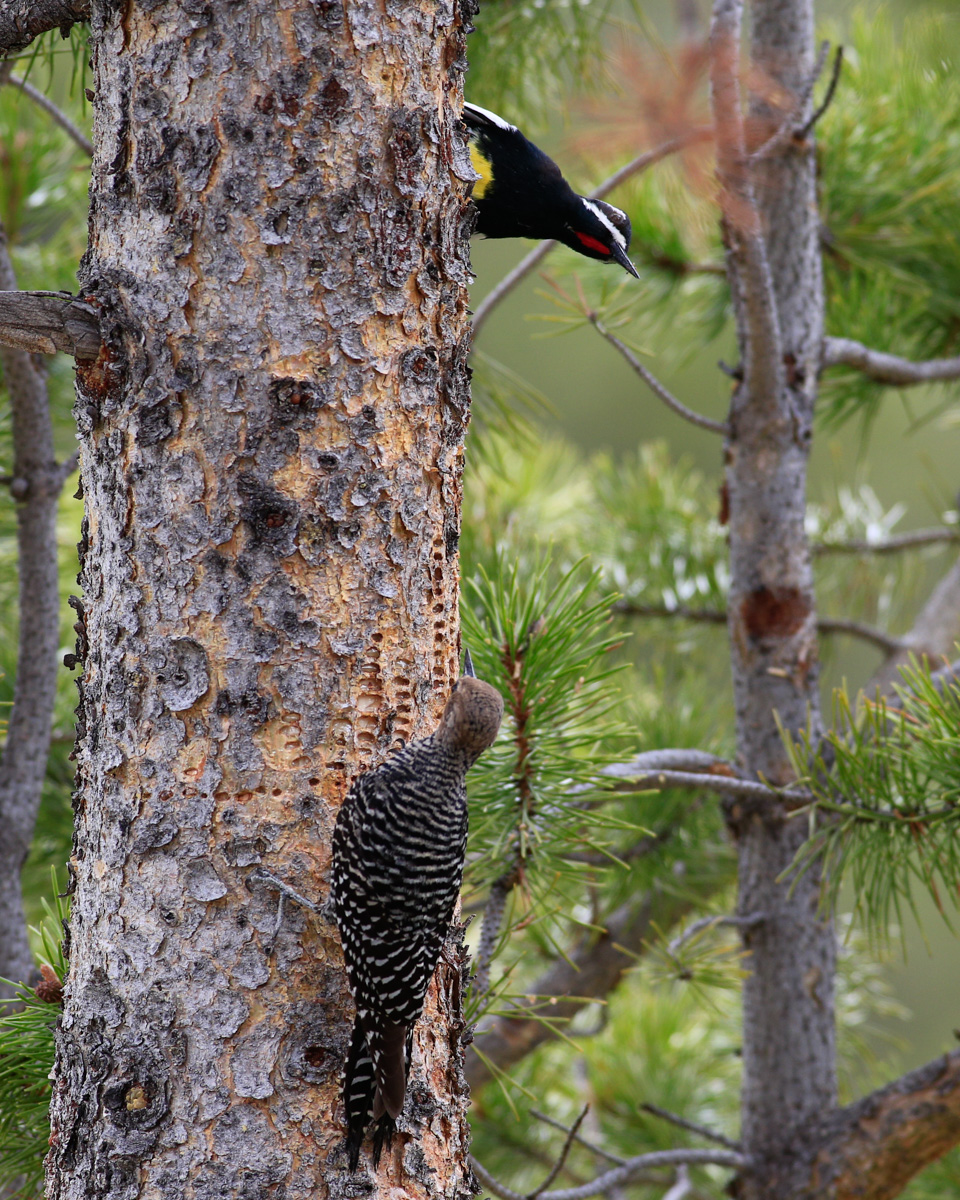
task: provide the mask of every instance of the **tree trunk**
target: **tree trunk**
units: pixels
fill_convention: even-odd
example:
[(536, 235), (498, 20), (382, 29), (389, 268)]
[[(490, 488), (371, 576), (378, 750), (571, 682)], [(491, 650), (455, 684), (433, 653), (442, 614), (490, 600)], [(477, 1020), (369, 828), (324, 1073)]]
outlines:
[(334, 815), (352, 779), (402, 741), (431, 732), (458, 668), (458, 542), (463, 438), (468, 412), (464, 179), (473, 178), (457, 126), (468, 5), (434, 0), (212, 4), (94, 4), (95, 145), (90, 246), (80, 279), (100, 308), (105, 341), (98, 360), (77, 370), (87, 522), (82, 564), (87, 648), (82, 691), (70, 974), (55, 1073), (48, 1183), (51, 1198), (305, 1196), (401, 1186), (408, 1197), (468, 1194), (466, 1098), (458, 1039), (459, 970), (441, 963), (416, 1040), (407, 1113), (375, 1180), (346, 1179), (339, 1091), (353, 1014), (334, 925), (288, 909), (274, 938), (277, 896), (244, 884), (259, 863), (318, 901), (326, 896)]
[[(809, 113), (809, 101), (796, 109), (814, 70), (813, 0), (755, 0), (751, 7), (751, 76), (766, 83), (751, 99), (748, 138), (720, 155), (729, 198), (726, 213), (728, 262), (745, 374), (731, 405), (726, 480), (730, 511), (731, 587), (729, 609), (739, 753), (745, 766), (776, 786), (790, 783), (792, 774), (777, 722), (794, 735), (809, 724), (814, 738), (820, 729), (816, 621), (811, 561), (804, 530), (806, 475), (823, 332), (823, 302), (813, 141), (790, 136), (751, 168), (744, 154), (761, 147), (786, 121), (798, 128)], [(780, 880), (807, 834), (806, 820), (792, 819), (784, 805), (765, 801), (753, 807), (739, 802), (728, 811), (739, 851), (739, 912), (766, 918), (744, 934), (748, 970), (743, 999), (742, 1143), (755, 1166), (738, 1181), (742, 1200), (786, 1200), (808, 1181), (809, 1169), (798, 1153), (802, 1132), (836, 1104), (833, 988), (835, 957), (833, 927), (818, 918), (819, 875), (813, 870), (792, 885)], [(739, 5), (720, 2), (714, 7), (739, 17)], [(735, 54), (738, 26), (728, 49)], [(731, 107), (728, 122), (739, 120)]]
[[(63, 478), (56, 462), (46, 381), (28, 353), (21, 349), (1, 348), (0, 363), (10, 400), (14, 458), (11, 488), (17, 501), (18, 595), (19, 624), (17, 666), (14, 694), (0, 768), (0, 975), (13, 981), (31, 981), (35, 973), (22, 902), (20, 874), (30, 847), (40, 803), (50, 743), (58, 667), (60, 602), (58, 574), (57, 509)], [(0, 226), (0, 289), (16, 289), (16, 279), (8, 252), (5, 232)], [(3, 987), (0, 996), (10, 996), (11, 989)]]

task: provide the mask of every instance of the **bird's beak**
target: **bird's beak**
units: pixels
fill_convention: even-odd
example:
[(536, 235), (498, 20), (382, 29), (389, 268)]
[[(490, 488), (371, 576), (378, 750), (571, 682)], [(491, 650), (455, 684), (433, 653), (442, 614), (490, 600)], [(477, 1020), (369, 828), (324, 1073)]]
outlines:
[(468, 648), (464, 647), (464, 660), (462, 673), (462, 677), (476, 678), (473, 662)]
[(638, 279), (640, 278), (639, 273), (625, 251), (616, 242), (611, 246), (612, 252), (612, 256), (629, 274)]

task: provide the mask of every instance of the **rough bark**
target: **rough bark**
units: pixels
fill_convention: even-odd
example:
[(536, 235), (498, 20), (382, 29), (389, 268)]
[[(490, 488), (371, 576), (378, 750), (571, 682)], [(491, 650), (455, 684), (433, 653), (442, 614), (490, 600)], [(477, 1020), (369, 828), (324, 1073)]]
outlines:
[(893, 1200), (916, 1174), (960, 1142), (960, 1050), (930, 1062), (860, 1100), (821, 1119), (813, 1136), (800, 1142), (801, 1152), (809, 1158), (803, 1169), (808, 1173), (808, 1187), (798, 1193), (798, 1200), (815, 1200), (834, 1193), (838, 1200)]
[[(14, 456), (11, 488), (17, 501), (17, 521), (19, 638), (14, 696), (0, 767), (0, 976), (16, 981), (33, 979), (34, 971), (22, 903), (20, 872), (30, 846), (40, 802), (50, 742), (56, 690), (59, 638), (59, 592), (56, 518), (62, 475), (55, 458), (46, 382), (26, 352), (4, 347), (0, 352), (3, 380), (9, 395)], [(16, 279), (8, 253), (5, 232), (0, 227), (0, 289), (15, 289)]]
[(409, 1102), (393, 1152), (385, 1154), (377, 1178), (346, 1173), (338, 1089), (353, 1016), (335, 927), (289, 909), (274, 939), (276, 896), (244, 888), (245, 875), (261, 863), (315, 900), (326, 896), (334, 814), (352, 779), (403, 740), (431, 732), (458, 668), (457, 557), (463, 433), (468, 411), (464, 179), (473, 178), (458, 129), (465, 11), (443, 0), (193, 4), (94, 4), (95, 147), (90, 244), (80, 282), (99, 307), (104, 341), (97, 361), (77, 370), (87, 524), (82, 562), (85, 632), (70, 972), (55, 1071), (47, 1193), (54, 1198), (347, 1196), (398, 1187), (414, 1198), (469, 1194), (457, 963), (441, 964), (415, 1042)]
[[(791, 782), (791, 771), (775, 716), (792, 732), (810, 724), (815, 738), (819, 727), (816, 622), (810, 554), (804, 531), (806, 473), (822, 341), (823, 306), (813, 141), (785, 139), (766, 158), (752, 165), (745, 152), (766, 142), (785, 119), (804, 121), (807, 111), (791, 111), (807, 87), (815, 61), (812, 0), (755, 0), (751, 7), (751, 65), (772, 83), (763, 97), (751, 96), (749, 146), (739, 126), (738, 63), (740, 4), (735, 0), (716, 0), (712, 32), (714, 109), (718, 132), (718, 161), (723, 185), (728, 266), (744, 373), (732, 399), (727, 457), (731, 575), (729, 614), (739, 756), (742, 766), (778, 786)], [(752, 1164), (737, 1180), (742, 1200), (788, 1200), (806, 1181), (792, 1157), (800, 1131), (836, 1103), (833, 1008), (834, 941), (831, 927), (817, 919), (818, 879), (812, 870), (791, 888), (779, 880), (808, 832), (779, 802), (734, 803), (728, 811), (739, 849), (739, 915), (764, 914), (767, 919), (744, 932), (750, 970), (743, 993), (743, 1043), (742, 1144)]]
[(0, 57), (15, 53), (25, 48), (36, 38), (53, 29), (59, 29), (64, 37), (72, 25), (90, 18), (90, 0), (5, 0), (0, 13)]
[(59, 350), (81, 360), (95, 360), (100, 350), (100, 332), (96, 311), (88, 304), (66, 293), (0, 291), (0, 344), (32, 353), (54, 354)]

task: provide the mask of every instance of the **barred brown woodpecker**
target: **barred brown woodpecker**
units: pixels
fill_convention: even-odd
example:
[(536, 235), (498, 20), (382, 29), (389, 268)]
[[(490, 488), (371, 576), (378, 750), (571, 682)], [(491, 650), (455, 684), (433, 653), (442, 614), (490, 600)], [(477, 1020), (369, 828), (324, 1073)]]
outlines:
[(463, 675), (455, 684), (435, 733), (412, 743), (357, 779), (340, 809), (333, 837), (332, 901), (340, 930), (346, 967), (357, 1010), (343, 1088), (350, 1168), (356, 1170), (367, 1126), (376, 1121), (372, 1163), (377, 1167), (384, 1144), (389, 1146), (404, 1102), (414, 1030), (454, 912), (462, 880), (467, 833), (466, 772), (495, 740), (503, 714), (503, 699), (493, 687), (475, 678), (468, 654)]

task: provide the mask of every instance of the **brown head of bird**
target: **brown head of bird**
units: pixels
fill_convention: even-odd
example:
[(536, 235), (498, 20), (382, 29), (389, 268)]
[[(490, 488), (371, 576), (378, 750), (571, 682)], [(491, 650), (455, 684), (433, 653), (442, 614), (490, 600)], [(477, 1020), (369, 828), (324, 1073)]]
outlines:
[(495, 741), (502, 719), (504, 707), (502, 697), (494, 687), (470, 675), (464, 675), (454, 685), (435, 735), (436, 741), (451, 752), (465, 754), (471, 765)]

